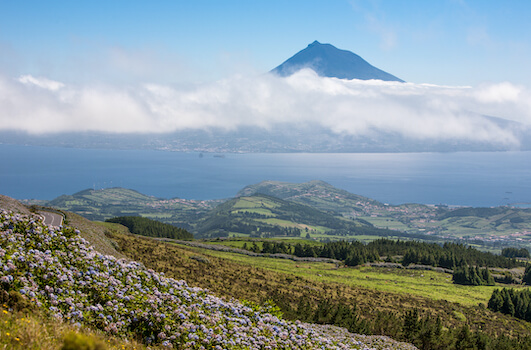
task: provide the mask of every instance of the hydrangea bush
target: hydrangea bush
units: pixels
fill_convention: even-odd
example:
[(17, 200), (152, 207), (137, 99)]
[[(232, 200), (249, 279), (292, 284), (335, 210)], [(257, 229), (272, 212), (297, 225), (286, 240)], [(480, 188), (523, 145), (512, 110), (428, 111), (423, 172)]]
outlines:
[[(147, 269), (139, 263), (103, 255), (97, 252), (72, 227), (46, 227), (38, 216), (27, 216), (0, 210), (0, 282), (4, 290), (16, 290), (36, 306), (47, 309), (52, 317), (69, 322), (91, 326), (118, 336), (138, 336), (147, 344), (159, 344), (168, 348), (191, 349), (368, 349), (363, 336), (357, 336), (341, 330), (295, 322), (288, 322), (269, 312), (267, 307), (258, 307), (233, 300), (228, 301), (209, 294), (207, 290), (191, 287), (184, 281), (179, 281)], [(370, 343), (378, 348), (415, 348), (407, 344), (380, 340)]]

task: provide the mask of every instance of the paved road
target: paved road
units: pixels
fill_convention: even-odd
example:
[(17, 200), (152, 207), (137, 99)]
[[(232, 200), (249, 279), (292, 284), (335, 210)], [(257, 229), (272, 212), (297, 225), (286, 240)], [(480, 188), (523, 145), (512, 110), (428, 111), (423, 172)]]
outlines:
[(44, 219), (44, 224), (50, 226), (58, 226), (62, 225), (63, 217), (64, 216), (55, 213), (40, 211), (39, 213)]

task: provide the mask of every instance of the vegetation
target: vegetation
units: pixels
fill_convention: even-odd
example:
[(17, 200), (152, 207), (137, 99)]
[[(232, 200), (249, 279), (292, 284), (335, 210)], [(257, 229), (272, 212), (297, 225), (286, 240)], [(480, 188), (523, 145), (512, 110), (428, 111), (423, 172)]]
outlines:
[(528, 249), (522, 248), (518, 249), (518, 248), (507, 247), (509, 248), (503, 248), (501, 254), (502, 256), (510, 258), (521, 258), (530, 259), (530, 254)]
[[(338, 284), (347, 286), (355, 289), (359, 288), (369, 291), (375, 292), (374, 298), (362, 293), (365, 297), (355, 301), (358, 306), (367, 302), (367, 308), (378, 306), (387, 305), (378, 299), (381, 293), (389, 293), (393, 295), (399, 294), (411, 297), (429, 298), (438, 302), (448, 302), (473, 307), (481, 303), (486, 304), (495, 287), (489, 286), (479, 286), (475, 287), (452, 284), (452, 275), (447, 273), (421, 269), (404, 268), (397, 264), (390, 264), (397, 267), (360, 266), (353, 268), (344, 268), (333, 263), (317, 262), (303, 262), (284, 259), (274, 259), (263, 257), (251, 257), (244, 255), (213, 251), (203, 251), (207, 256), (214, 256), (241, 265), (265, 269), (272, 272), (295, 276), (294, 278), (299, 278), (325, 284)], [(390, 304), (389, 311), (394, 308)], [(410, 302), (404, 301), (408, 306)]]
[(349, 216), (352, 212), (363, 213), (365, 206), (373, 205), (379, 207), (384, 207), (383, 203), (336, 188), (323, 181), (316, 180), (298, 184), (273, 181), (264, 181), (257, 184), (247, 186), (237, 193), (236, 197), (248, 197), (257, 194), (262, 194), (288, 201), (312, 207), (327, 213), (333, 213), (340, 216)]
[(287, 201), (261, 194), (256, 194), (249, 197), (239, 197), (228, 201), (220, 205), (199, 222), (197, 229), (198, 237), (225, 237), (235, 233), (247, 235), (253, 237), (268, 237), (285, 236), (298, 237), (315, 232), (344, 236), (364, 234), (371, 234), (388, 236), (397, 233), (387, 230), (375, 228), (370, 224), (360, 221), (346, 220), (305, 205)]
[(490, 286), (494, 286), (495, 282), (493, 277), (487, 268), (481, 270), (477, 267), (471, 266), (459, 266), (454, 270), (453, 275), (453, 282), (457, 284), (477, 286), (486, 285)]
[[(247, 187), (238, 193), (234, 210), (220, 211), (215, 208), (224, 201), (199, 201), (179, 199), (162, 199), (144, 195), (132, 190), (117, 188), (82, 191), (70, 196), (62, 196), (52, 201), (27, 201), (27, 203), (52, 206), (63, 210), (72, 211), (92, 220), (104, 220), (118, 216), (138, 215), (181, 227), (197, 235), (207, 237), (238, 236), (242, 235), (256, 237), (307, 236), (318, 239), (344, 239), (355, 235), (367, 241), (385, 237), (396, 237), (441, 243), (450, 239), (456, 239), (483, 250), (499, 252), (504, 248), (514, 246), (531, 248), (531, 236), (519, 236), (517, 241), (510, 234), (531, 230), (531, 209), (521, 209), (508, 207), (488, 208), (450, 208), (443, 206), (429, 206), (418, 204), (386, 205), (377, 201), (341, 190), (321, 181), (314, 181), (298, 184), (267, 181)], [(263, 207), (244, 199), (254, 197), (261, 194), (285, 202), (310, 207), (319, 212), (312, 223), (294, 207), (287, 205), (288, 212), (279, 207), (271, 208), (278, 213), (272, 213), (265, 202)], [(320, 222), (331, 226), (319, 226)]]
[(28, 201), (28, 204), (44, 205), (79, 214), (88, 219), (103, 221), (113, 217), (137, 215), (154, 219), (190, 230), (195, 222), (222, 201), (216, 200), (207, 201), (187, 200), (177, 198), (169, 199), (163, 199), (145, 195), (133, 190), (121, 188), (108, 188), (99, 190), (88, 189), (71, 195), (63, 195), (51, 201)]
[[(271, 303), (257, 304), (222, 299), (199, 287), (191, 287), (184, 281), (166, 277), (133, 261), (106, 256), (95, 252), (85, 239), (79, 236), (80, 232), (70, 227), (50, 227), (43, 225), (39, 217), (18, 215), (0, 210), (0, 285), (8, 301), (13, 300), (25, 309), (38, 308), (54, 318), (68, 323), (88, 326), (118, 336), (138, 339), (148, 345), (160, 345), (167, 348), (198, 349), (210, 348), (219, 349), (266, 348), (291, 349), (295, 348), (318, 349), (325, 347), (331, 349), (369, 347), (407, 349), (411, 346), (380, 338), (366, 341), (361, 337), (340, 330), (332, 332), (327, 328), (286, 321)], [(91, 346), (94, 350), (102, 348), (99, 342), (77, 334), (66, 336), (62, 347), (66, 349), (80, 344)], [(208, 261), (194, 260), (199, 264), (208, 265)]]
[[(43, 310), (32, 308), (31, 310), (27, 308), (27, 301), (21, 296), (11, 291), (12, 299), (5, 299), (5, 290), (1, 289), (4, 303), (0, 304), (0, 348), (18, 350), (65, 350), (69, 349), (82, 350), (136, 350), (147, 349), (144, 345), (134, 340), (115, 337), (89, 328), (60, 321), (46, 316)], [(154, 350), (160, 347), (150, 347)]]
[[(427, 297), (420, 297), (406, 292), (416, 289), (414, 278), (409, 280), (403, 294), (358, 287), (362, 280), (373, 279), (367, 268), (358, 273), (359, 280), (349, 276), (341, 281), (324, 275), (333, 273), (342, 274), (350, 273), (350, 269), (335, 269), (334, 265), (318, 263), (302, 263), (286, 260), (255, 258), (236, 254), (208, 251), (119, 234), (113, 237), (127, 254), (141, 261), (148, 267), (163, 271), (168, 276), (186, 279), (191, 283), (207, 288), (217, 294), (229, 297), (238, 297), (260, 303), (271, 298), (280, 308), (286, 318), (326, 324), (331, 323), (365, 334), (384, 334), (399, 340), (410, 341), (424, 349), (455, 349), (465, 342), (472, 344), (487, 342), (484, 349), (524, 349), (529, 343), (524, 338), (530, 329), (530, 324), (517, 322), (513, 317), (494, 314), (485, 308), (465, 306), (445, 301), (450, 296), (440, 296), (440, 300), (433, 300), (427, 295), (435, 295), (439, 285), (428, 276), (435, 276), (436, 272), (422, 271), (428, 275), (426, 283), (434, 290), (420, 293)], [(467, 288), (453, 285), (452, 290), (462, 295), (469, 294)], [(397, 272), (389, 272), (378, 283), (391, 280)], [(196, 256), (206, 256), (209, 264), (197, 262)], [(440, 337), (430, 337), (438, 329), (442, 329)], [(511, 339), (501, 334), (514, 334)], [(275, 268), (280, 263), (284, 268)], [(489, 300), (486, 294), (484, 304)]]
[[(320, 257), (340, 260), (349, 266), (356, 266), (364, 263), (377, 261), (383, 257), (388, 261), (400, 262), (405, 266), (412, 264), (426, 265), (448, 269), (463, 268), (474, 265), (475, 266), (509, 268), (524, 266), (524, 263), (494, 254), (481, 251), (463, 244), (451, 243), (440, 244), (411, 241), (405, 241), (385, 239), (378, 239), (366, 244), (356, 241), (340, 241), (330, 242), (318, 245), (297, 243), (293, 244), (280, 241), (279, 242), (263, 241), (261, 250), (254, 241), (250, 246), (241, 247), (255, 252), (275, 254), (273, 253), (292, 254), (298, 257)], [(490, 286), (492, 278), (485, 275)], [(475, 286), (480, 284), (470, 283)], [(489, 271), (485, 272), (490, 276)], [(484, 275), (480, 274), (478, 278)]]
[(505, 288), (501, 290), (498, 289), (494, 290), (492, 295), (488, 303), (488, 308), (493, 311), (513, 316), (531, 322), (531, 292), (529, 289), (517, 290)]
[(527, 265), (525, 270), (523, 280), (524, 283), (528, 285), (531, 285), (531, 265)]
[(135, 216), (124, 216), (122, 217), (117, 217), (106, 220), (107, 222), (118, 223), (127, 227), (131, 233), (149, 237), (168, 238), (175, 239), (188, 240), (193, 238), (192, 234), (185, 230), (168, 224), (146, 218)]
[[(181, 246), (128, 234), (126, 229), (114, 223), (101, 223), (107, 231), (106, 242), (121, 255), (140, 262), (135, 267), (90, 251), (72, 229), (66, 228), (51, 232), (37, 223), (15, 218), (0, 221), (6, 230), (1, 239), (12, 239), (10, 245), (0, 244), (0, 262), (4, 266), (0, 282), (5, 312), (3, 317), (13, 317), (18, 323), (22, 313), (38, 315), (34, 308), (41, 303), (46, 314), (40, 323), (54, 322), (49, 316), (65, 320), (67, 329), (53, 338), (55, 348), (77, 347), (80, 343), (88, 344), (89, 349), (114, 349), (114, 340), (71, 328), (68, 322), (79, 322), (97, 329), (109, 331), (115, 327), (117, 335), (161, 345), (165, 342), (159, 336), (160, 327), (175, 329), (171, 319), (151, 317), (170, 305), (160, 295), (179, 299), (182, 307), (200, 305), (195, 295), (211, 300), (215, 299), (201, 287), (227, 299), (220, 299), (222, 304), (231, 297), (245, 301), (228, 303), (238, 311), (228, 317), (237, 318), (249, 310), (269, 315), (282, 326), (289, 320), (300, 320), (320, 324), (341, 326), (352, 332), (376, 335), (386, 335), (398, 340), (410, 342), (423, 349), (531, 349), (530, 325), (527, 318), (531, 296), (528, 290), (507, 289), (499, 290), (493, 288), (493, 279), (488, 268), (524, 266), (512, 256), (508, 257), (482, 252), (462, 244), (449, 243), (442, 245), (422, 242), (381, 239), (366, 244), (344, 241), (304, 244), (297, 240), (275, 241), (268, 240), (243, 242), (241, 248), (269, 254), (280, 253), (311, 257), (321, 256), (341, 260), (352, 266), (368, 261), (384, 259), (397, 265), (422, 264), (454, 269), (453, 277), (447, 273), (400, 268), (342, 268), (338, 265), (252, 257)], [(231, 204), (227, 213), (237, 219), (240, 214), (264, 224), (298, 230), (304, 235), (314, 231), (324, 233), (327, 216), (305, 217), (309, 212), (294, 210), (292, 217), (284, 216), (288, 211), (275, 212), (283, 202), (259, 195), (242, 199), (252, 203), (252, 208), (241, 201)], [(26, 273), (40, 257), (37, 244), (51, 244), (49, 251), (54, 262), (46, 266), (50, 272), (43, 277), (41, 270)], [(169, 342), (175, 347), (194, 347), (189, 334), (205, 335), (187, 328)], [(68, 309), (68, 296), (77, 294), (66, 292), (72, 284), (79, 288), (83, 299), (75, 299), (75, 307)], [(98, 283), (85, 286), (79, 283), (70, 268), (94, 279)], [(205, 310), (195, 306), (188, 319), (194, 324), (202, 317), (193, 318)], [(5, 343), (3, 331), (0, 335), (0, 346), (8, 347), (18, 341), (10, 337)], [(45, 288), (43, 282), (52, 285), (52, 292), (37, 294), (34, 288)], [(367, 337), (362, 340), (375, 348), (381, 339)], [(331, 217), (362, 228), (371, 226), (362, 223)], [(124, 309), (135, 313), (137, 321), (125, 319)], [(89, 255), (94, 270), (86, 269), (85, 260)], [(531, 281), (531, 270), (528, 266), (523, 281)], [(193, 300), (189, 300), (180, 293), (183, 286)], [(122, 297), (134, 295), (132, 305)], [(117, 288), (113, 283), (125, 283), (126, 289)], [(26, 245), (32, 249), (26, 252), (17, 245)], [(335, 337), (333, 342), (343, 342), (347, 338)], [(33, 234), (32, 239), (23, 240), (25, 234)], [(201, 288), (192, 288), (179, 278)], [(80, 320), (78, 309), (86, 308)], [(111, 302), (122, 299), (122, 307)], [(128, 277), (135, 281), (135, 285), (126, 283)], [(58, 304), (54, 304), (53, 294), (59, 297)], [(466, 217), (462, 214), (444, 220)], [(55, 264), (57, 260), (62, 265), (60, 271)], [(115, 320), (125, 323), (112, 326)], [(98, 310), (104, 316), (103, 320), (99, 319)], [(288, 208), (298, 207), (287, 202)], [(174, 287), (170, 292), (165, 283)], [(99, 309), (91, 310), (91, 303)], [(14, 331), (4, 330), (9, 336)], [(125, 294), (113, 295), (120, 290)], [(13, 239), (9, 230), (16, 233)], [(515, 252), (508, 250), (506, 256)]]

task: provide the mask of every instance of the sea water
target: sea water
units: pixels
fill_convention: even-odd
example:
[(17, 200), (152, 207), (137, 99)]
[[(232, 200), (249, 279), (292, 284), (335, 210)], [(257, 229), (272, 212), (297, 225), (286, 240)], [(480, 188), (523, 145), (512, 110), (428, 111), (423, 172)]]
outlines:
[(88, 188), (97, 189), (113, 187), (131, 188), (145, 194), (163, 198), (210, 199), (231, 198), (245, 186), (267, 180), (273, 180), (299, 183), (314, 180), (322, 180), (347, 191), (391, 204), (414, 203), (477, 206), (492, 206), (512, 204), (528, 206), (531, 201), (531, 152), (468, 152), (446, 153), (418, 153), (310, 154), (306, 153), (274, 154), (206, 154), (147, 150), (107, 150), (60, 148), (0, 144), (0, 193), (18, 199), (52, 199), (63, 194), (71, 194)]

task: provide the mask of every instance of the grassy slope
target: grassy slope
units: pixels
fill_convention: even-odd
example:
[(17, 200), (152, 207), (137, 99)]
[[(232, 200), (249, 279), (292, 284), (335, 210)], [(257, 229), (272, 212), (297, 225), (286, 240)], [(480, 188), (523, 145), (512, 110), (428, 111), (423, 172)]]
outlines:
[[(286, 201), (265, 195), (257, 194), (250, 197), (239, 197), (228, 201), (218, 206), (210, 213), (205, 218), (199, 226), (199, 230), (202, 236), (216, 231), (220, 227), (230, 227), (232, 223), (242, 223), (254, 226), (261, 226), (263, 224), (284, 227), (292, 227), (304, 230), (306, 229), (321, 233), (332, 230), (333, 228), (325, 225), (347, 226), (348, 225), (352, 228), (363, 226), (352, 221), (347, 222), (329, 214), (308, 206)], [(264, 215), (265, 217), (256, 218), (251, 215), (256, 214)], [(264, 226), (261, 232), (267, 232), (266, 226)]]
[[(500, 236), (527, 231), (531, 231), (531, 209), (497, 208), (481, 208), (477, 210), (466, 208), (451, 210), (431, 207), (419, 204), (405, 204), (394, 206), (387, 206), (377, 201), (341, 190), (321, 181), (314, 181), (298, 184), (273, 181), (265, 181), (254, 185), (248, 186), (238, 193), (241, 195), (250, 195), (256, 193), (262, 193), (314, 207), (318, 209), (328, 211), (347, 216), (354, 215), (371, 223), (378, 227), (410, 231), (419, 233), (433, 231), (446, 235), (451, 235), (457, 237), (476, 237)], [(526, 241), (527, 246), (531, 248), (531, 241)], [(462, 211), (468, 211), (468, 215), (463, 215)]]
[[(65, 345), (64, 337), (73, 336), (84, 343), (93, 342), (95, 347), (87, 347), (86, 350), (137, 350), (148, 349), (144, 345), (133, 340), (127, 340), (109, 336), (84, 327), (80, 328), (46, 317), (39, 310), (27, 309), (27, 303), (7, 302), (3, 294), (0, 294), (4, 304), (0, 304), (0, 349), (26, 350), (53, 350), (60, 349)], [(78, 215), (71, 213), (67, 213), (67, 220), (70, 225), (80, 230), (83, 237), (91, 242), (101, 252), (119, 257), (125, 257), (115, 249), (115, 243), (105, 235), (106, 228), (100, 224), (96, 224)], [(30, 214), (29, 209), (12, 198), (0, 195), (0, 208), (24, 214)], [(119, 227), (112, 227), (116, 232), (125, 232)], [(160, 349), (153, 346), (149, 349)]]
[(498, 287), (486, 286), (473, 287), (456, 285), (451, 282), (452, 275), (432, 271), (410, 270), (375, 268), (363, 266), (354, 268), (344, 268), (336, 269), (335, 264), (325, 263), (302, 263), (289, 260), (250, 257), (245, 255), (213, 251), (205, 251), (204, 254), (219, 257), (250, 266), (265, 268), (269, 270), (301, 277), (325, 283), (340, 283), (349, 286), (366, 288), (371, 290), (412, 295), (422, 297), (428, 296), (435, 300), (444, 300), (470, 306), (474, 306), (480, 303), (487, 303), (493, 291)]
[(171, 199), (163, 199), (145, 195), (133, 190), (121, 188), (111, 188), (99, 190), (85, 190), (72, 195), (67, 195), (61, 196), (45, 204), (62, 210), (74, 212), (92, 220), (105, 220), (115, 216), (136, 215), (144, 216), (162, 221), (166, 223), (181, 225), (189, 225), (189, 223), (194, 221), (205, 212), (211, 209), (222, 201), (217, 200), (213, 201), (202, 201), (186, 200), (177, 198)]
[(115, 242), (105, 234), (107, 230), (104, 226), (96, 224), (74, 213), (66, 212), (66, 223), (71, 226), (79, 230), (82, 237), (88, 240), (95, 249), (105, 255), (112, 255), (118, 258), (124, 258), (125, 256), (120, 252), (116, 250), (117, 246)]
[(248, 186), (241, 190), (237, 196), (249, 196), (257, 193), (261, 193), (302, 204), (311, 206), (320, 210), (331, 212), (339, 214), (343, 213), (348, 214), (354, 211), (358, 211), (362, 210), (363, 206), (369, 204), (380, 206), (383, 204), (371, 199), (357, 195), (348, 192), (334, 187), (322, 181), (312, 181), (298, 184), (274, 181), (264, 181), (257, 184)]
[[(407, 276), (391, 274), (381, 270), (359, 269), (350, 269), (334, 270), (329, 264), (313, 263), (296, 263), (289, 261), (265, 258), (253, 259), (235, 254), (214, 252), (201, 249), (181, 246), (128, 235), (119, 234), (114, 237), (126, 254), (134, 259), (142, 262), (149, 268), (164, 272), (168, 276), (186, 280), (191, 284), (207, 288), (218, 295), (262, 302), (270, 298), (296, 309), (297, 302), (302, 298), (313, 301), (314, 306), (319, 300), (331, 299), (349, 305), (356, 305), (363, 318), (372, 318), (377, 311), (389, 312), (399, 315), (415, 307), (426, 313), (441, 316), (446, 327), (453, 328), (462, 324), (463, 320), (473, 329), (481, 328), (491, 334), (528, 334), (531, 328), (529, 323), (489, 311), (473, 304), (478, 301), (487, 302), (488, 289), (469, 287), (457, 288), (446, 280), (446, 275), (436, 277), (433, 273), (409, 272)], [(204, 257), (208, 263), (198, 261), (192, 257)], [(429, 286), (433, 276), (438, 287)], [(463, 303), (447, 302), (447, 298)], [(408, 287), (415, 286), (411, 293), (407, 291)], [(390, 289), (384, 285), (394, 285)]]
[[(35, 311), (31, 312), (14, 311), (1, 305), (0, 310), (0, 349), (23, 350), (55, 350), (60, 349), (64, 346), (64, 342), (65, 337), (74, 335), (84, 343), (86, 350), (128, 350), (161, 349), (161, 347), (148, 347), (133, 340), (126, 340), (106, 335), (101, 332), (96, 332), (90, 329), (84, 328), (79, 328), (72, 325), (54, 320), (46, 317)], [(87, 342), (94, 342), (94, 347), (88, 347)]]
[[(468, 290), (481, 290), (474, 287), (465, 287), (458, 293), (451, 293), (452, 286), (444, 277), (431, 276), (432, 272), (407, 272), (403, 275), (368, 268), (335, 270), (328, 264), (297, 264), (290, 261), (267, 259), (247, 259), (239, 255), (218, 253), (199, 249), (166, 244), (125, 234), (127, 230), (119, 225), (101, 223), (95, 224), (69, 213), (68, 218), (71, 224), (84, 232), (86, 238), (92, 241), (100, 239), (114, 249), (116, 244), (124, 249), (124, 254), (172, 277), (186, 279), (190, 284), (210, 288), (215, 294), (261, 302), (274, 296), (294, 305), (303, 296), (315, 301), (327, 297), (352, 305), (356, 304), (365, 317), (371, 317), (375, 310), (389, 311), (399, 313), (413, 307), (442, 316), (447, 327), (455, 327), (464, 319), (474, 329), (481, 328), (492, 334), (527, 334), (530, 329), (530, 324), (499, 314), (495, 314), (481, 308), (468, 306), (479, 300), (485, 300), (485, 295), (475, 293), (457, 298), (455, 294), (466, 294)], [(51, 320), (41, 318), (37, 315), (26, 315), (3, 313), (1, 342), (6, 348), (37, 348), (36, 342), (25, 341), (23, 347), (18, 347), (16, 338), (22, 339), (29, 334), (48, 334), (48, 329), (54, 329), (54, 333), (49, 336), (51, 343), (48, 348), (55, 349), (62, 343), (61, 339), (68, 330), (63, 330)], [(111, 338), (104, 338), (113, 350), (121, 342)], [(193, 256), (203, 256), (211, 262), (206, 264), (189, 258)], [(428, 279), (439, 286), (430, 290)], [(104, 231), (112, 231), (114, 236), (111, 241)], [(416, 291), (410, 292), (405, 289), (418, 284)], [(460, 301), (461, 305), (444, 300)], [(430, 297), (423, 297), (427, 293)]]
[(23, 214), (28, 214), (30, 213), (29, 209), (16, 200), (10, 197), (2, 195), (0, 195), (0, 208), (10, 211), (11, 211)]
[[(326, 263), (303, 263), (277, 259), (257, 258), (239, 254), (233, 254), (216, 251), (209, 252), (205, 251), (205, 253), (248, 265), (266, 268), (283, 273), (292, 273), (305, 278), (314, 279), (325, 282), (343, 283), (348, 285), (365, 287), (369, 289), (422, 296), (427, 296), (436, 300), (444, 300), (470, 306), (474, 306), (482, 303), (486, 305), (494, 289), (499, 288), (498, 286), (479, 286), (475, 287), (452, 284), (452, 274), (433, 271), (423, 270), (388, 268), (364, 266), (350, 267), (337, 269), (334, 264)], [(245, 244), (248, 250), (255, 244), (262, 250), (264, 240), (244, 239), (222, 239), (206, 241), (205, 243), (228, 246), (241, 249)], [(282, 242), (294, 244), (303, 241), (293, 239), (289, 240), (267, 239), (271, 242)], [(522, 276), (524, 268), (515, 268), (511, 273)], [(322, 243), (312, 240), (305, 240), (303, 244), (322, 245)]]

